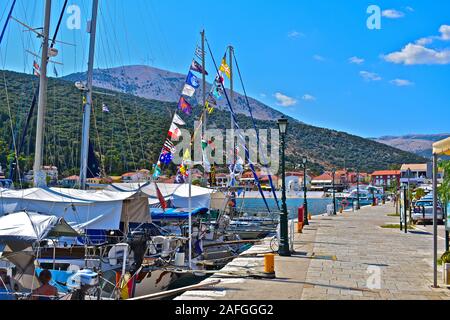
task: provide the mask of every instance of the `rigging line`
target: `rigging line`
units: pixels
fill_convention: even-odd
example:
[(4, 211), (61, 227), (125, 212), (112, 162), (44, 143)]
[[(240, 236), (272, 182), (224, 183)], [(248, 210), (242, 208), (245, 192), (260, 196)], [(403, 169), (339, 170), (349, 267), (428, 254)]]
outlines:
[[(21, 154), (24, 146), (27, 133), (30, 123), (32, 117), (36, 106), (38, 93), (39, 93), (39, 83), (38, 83), (34, 92), (34, 95), (32, 101), (26, 121), (25, 125), (22, 132), (21, 139), (20, 143), (17, 150), (19, 155)], [(67, 7), (68, 0), (65, 0), (59, 19), (58, 24), (53, 35), (53, 39), (50, 48), (53, 48), (55, 44), (60, 28), (62, 19), (65, 13), (66, 5)], [(14, 174), (14, 169), (12, 165), (11, 167), (10, 174)]]
[(106, 176), (106, 171), (104, 165), (103, 155), (100, 137), (97, 125), (96, 115), (95, 111), (95, 107), (96, 103), (93, 103), (93, 107), (92, 110), (93, 114), (94, 126), (96, 133), (97, 140), (100, 153), (100, 158), (101, 172), (102, 170), (101, 175)]
[[(124, 112), (124, 108), (121, 96), (119, 95), (118, 94), (118, 99), (121, 110), (123, 121), (124, 122), (127, 139), (129, 150), (131, 154), (132, 162), (135, 169), (137, 172), (137, 169), (134, 152), (132, 146), (131, 139), (128, 126), (126, 120)], [(118, 53), (118, 58), (121, 62), (122, 63), (122, 67), (121, 69), (123, 74), (125, 75), (124, 67), (123, 63), (124, 59), (119, 46), (116, 46)], [(117, 34), (115, 29), (113, 28), (112, 27), (113, 34), (116, 42), (119, 43)], [(111, 25), (115, 25), (112, 21)], [(110, 15), (109, 18), (111, 19)]]
[[(267, 209), (270, 214), (272, 212), (271, 211), (267, 202), (267, 200), (262, 189), (260, 181), (250, 157), (249, 151), (246, 145), (245, 139), (243, 140), (245, 141), (241, 141), (246, 154), (246, 157), (249, 163), (249, 165), (253, 174), (260, 193), (265, 203)], [(226, 98), (228, 107), (230, 111), (236, 128), (240, 129), (239, 125), (237, 122), (236, 115), (231, 104), (226, 90), (224, 88), (224, 94)], [(206, 38), (205, 41), (208, 47), (217, 75), (221, 74), (220, 73), (215, 60), (208, 40)], [(240, 134), (239, 137), (242, 140), (242, 136)]]
[[(12, 137), (12, 141), (14, 150), (16, 163), (17, 169), (20, 176), (20, 167), (17, 150), (15, 134), (13, 126), (12, 114), (9, 100), (9, 96), (7, 82), (6, 78), (5, 71), (2, 71), (3, 75), (4, 83), (6, 98), (6, 102), (8, 109), (10, 128)], [(22, 189), (22, 183), (23, 182), (19, 181), (20, 186)]]
[(7, 17), (7, 19), (0, 35), (0, 45), (1, 45), (6, 29), (10, 20), (10, 18), (14, 9), (16, 2), (16, 0), (14, 0), (13, 4), (12, 4), (11, 8)]
[[(261, 149), (262, 147), (260, 143), (260, 139), (259, 134), (257, 130), (257, 126), (253, 115), (253, 111), (251, 107), (245, 87), (244, 83), (237, 59), (233, 50), (232, 54), (234, 58), (234, 62), (235, 62), (241, 84), (244, 94), (246, 103), (250, 114), (255, 132), (256, 132), (257, 142), (260, 149), (260, 152), (263, 158), (263, 162), (267, 164), (267, 159), (265, 153), (263, 153)], [(272, 175), (269, 172), (268, 176), (269, 180), (277, 207), (281, 210), (279, 203), (273, 183)], [(268, 168), (268, 165), (264, 165), (264, 167)]]
[[(140, 139), (139, 139), (141, 150), (142, 155), (142, 159), (144, 162), (144, 167), (145, 165), (145, 154), (143, 142), (143, 138), (141, 125), (137, 106), (137, 100), (136, 93), (132, 95), (134, 95), (134, 106), (136, 118), (137, 120), (138, 132)], [(130, 44), (130, 42), (128, 30), (126, 22), (125, 24), (125, 19), (121, 19), (123, 22), (123, 28), (124, 30), (126, 43)], [(130, 49), (132, 45), (127, 45), (127, 50), (129, 62), (131, 62), (131, 56)], [(123, 5), (123, 0), (122, 3), (122, 12), (125, 12)]]

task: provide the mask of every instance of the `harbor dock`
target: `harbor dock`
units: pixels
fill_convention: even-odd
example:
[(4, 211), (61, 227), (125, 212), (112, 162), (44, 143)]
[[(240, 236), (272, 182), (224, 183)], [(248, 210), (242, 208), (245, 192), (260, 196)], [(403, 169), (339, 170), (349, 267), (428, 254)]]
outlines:
[[(294, 244), (295, 253), (290, 257), (275, 257), (276, 279), (266, 278), (264, 272), (264, 255), (271, 252), (269, 239), (252, 248), (233, 261), (205, 282), (220, 280), (219, 284), (200, 290), (186, 292), (176, 300), (360, 300), (450, 300), (450, 290), (444, 287), (433, 289), (433, 243), (432, 226), (419, 226), (406, 234), (398, 229), (382, 227), (399, 223), (399, 218), (394, 216), (395, 209), (391, 203), (382, 206), (365, 207), (355, 212), (345, 212), (336, 216), (315, 216), (305, 228), (302, 234), (296, 234)], [(439, 226), (439, 252), (445, 252), (444, 233), (444, 226)], [(439, 280), (443, 276), (439, 272)]]

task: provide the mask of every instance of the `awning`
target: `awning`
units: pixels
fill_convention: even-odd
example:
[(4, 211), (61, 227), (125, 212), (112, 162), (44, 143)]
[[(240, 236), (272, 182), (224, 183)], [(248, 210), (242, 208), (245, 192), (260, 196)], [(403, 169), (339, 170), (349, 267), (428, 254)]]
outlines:
[[(174, 207), (177, 208), (188, 208), (189, 204), (189, 184), (172, 184), (158, 183), (157, 185), (166, 201), (171, 200)], [(106, 190), (126, 192), (135, 192), (140, 191), (150, 197), (150, 205), (159, 202), (157, 196), (156, 188), (154, 183), (141, 184), (133, 183), (122, 183), (120, 184), (113, 184), (108, 186)], [(197, 186), (191, 186), (191, 204), (192, 208), (201, 208), (205, 207), (209, 209), (211, 201), (211, 195), (215, 191), (212, 189), (204, 188)]]
[(121, 222), (134, 223), (142, 223), (149, 222), (148, 209), (148, 197), (140, 192), (121, 192), (104, 190), (94, 191), (89, 191), (59, 188), (32, 188), (23, 190), (4, 190), (0, 191), (0, 216), (16, 212), (25, 211), (41, 213), (64, 218), (71, 226), (77, 230), (91, 229), (110, 230), (118, 230)]
[(433, 145), (433, 154), (440, 155), (449, 155), (450, 157), (450, 137), (446, 139), (435, 143)]
[(27, 246), (37, 241), (40, 241), (48, 237), (60, 237), (64, 236), (71, 237), (75, 237), (79, 235), (73, 228), (68, 225), (64, 219), (56, 216), (46, 215), (28, 212), (17, 212), (0, 217), (0, 242), (11, 246), (11, 244), (19, 244)]

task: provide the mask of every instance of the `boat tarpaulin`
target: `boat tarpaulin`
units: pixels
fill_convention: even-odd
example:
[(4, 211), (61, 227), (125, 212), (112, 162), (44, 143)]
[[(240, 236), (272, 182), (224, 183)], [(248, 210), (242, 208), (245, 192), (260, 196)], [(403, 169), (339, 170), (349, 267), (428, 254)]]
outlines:
[(449, 155), (450, 157), (450, 137), (446, 139), (435, 143), (433, 145), (433, 154), (442, 155)]
[[(173, 184), (157, 183), (158, 187), (166, 200), (170, 199), (172, 205), (176, 208), (189, 208), (189, 184)], [(108, 187), (107, 190), (113, 190), (125, 192), (135, 191), (136, 192), (139, 190), (148, 195), (152, 199), (158, 199), (156, 188), (154, 184), (123, 183), (119, 184), (114, 184)], [(211, 199), (211, 195), (215, 190), (196, 186), (192, 186), (191, 191), (192, 198), (191, 199), (191, 204), (192, 208), (210, 207)]]
[(0, 192), (0, 216), (10, 213), (22, 211), (31, 211), (64, 218), (71, 226), (77, 230), (91, 229), (108, 230), (118, 230), (121, 222), (140, 223), (151, 222), (148, 212), (148, 197), (139, 192), (122, 192), (103, 190), (98, 190), (88, 191), (71, 189), (55, 188), (32, 188), (18, 191), (10, 190)]
[(28, 212), (17, 212), (0, 217), (0, 243), (7, 244), (9, 247), (23, 244), (24, 248), (35, 242), (51, 237), (60, 237), (64, 236), (71, 237), (76, 237), (79, 235), (73, 228), (68, 225), (64, 219), (56, 216), (46, 215)]
[[(189, 212), (179, 209), (167, 209), (165, 212), (161, 209), (151, 209), (150, 211), (152, 216), (152, 220), (187, 220), (189, 217)], [(198, 215), (203, 215), (207, 213), (208, 213), (209, 209), (207, 208), (198, 208), (192, 211), (192, 217), (194, 217)]]

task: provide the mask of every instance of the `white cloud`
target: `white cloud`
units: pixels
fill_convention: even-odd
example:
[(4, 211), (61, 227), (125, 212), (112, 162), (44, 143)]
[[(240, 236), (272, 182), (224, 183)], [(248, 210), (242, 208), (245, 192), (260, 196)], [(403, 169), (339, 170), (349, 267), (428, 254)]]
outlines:
[(313, 57), (314, 60), (319, 61), (325, 61), (326, 59), (324, 57), (317, 54), (316, 53)]
[(450, 40), (450, 25), (442, 25), (439, 30), (439, 31), (441, 34), (440, 39), (445, 41)]
[(363, 59), (355, 56), (348, 59), (349, 63), (356, 64), (358, 64), (359, 65), (364, 63), (366, 61)]
[(260, 96), (261, 98), (265, 98), (268, 96), (264, 93), (260, 93), (259, 97)]
[(398, 64), (413, 65), (417, 65), (426, 64), (431, 65), (435, 64), (439, 65), (450, 64), (450, 49), (437, 50), (428, 48), (417, 44), (411, 44), (411, 43), (406, 46), (400, 51), (391, 53), (383, 57), (386, 61)]
[(292, 106), (297, 104), (297, 100), (293, 98), (278, 92), (274, 95), (277, 101), (277, 104), (280, 106), (287, 107)]
[(288, 34), (288, 37), (291, 38), (295, 38), (304, 37), (304, 34), (295, 30), (292, 30), (294, 31), (290, 31)]
[(433, 37), (424, 37), (426, 38), (422, 38), (416, 41), (415, 43), (418, 45), (424, 46), (432, 43), (433, 41)]
[(410, 12), (414, 12), (415, 11), (414, 8), (410, 7), (412, 6), (407, 6), (405, 9)]
[(366, 71), (362, 71), (361, 70), (360, 75), (364, 80), (369, 81), (379, 81), (383, 79), (378, 75), (378, 74)]
[(316, 99), (317, 98), (309, 94), (305, 94), (304, 96), (303, 94), (302, 100), (307, 101), (315, 101)]
[(402, 79), (395, 79), (390, 81), (391, 84), (401, 87), (409, 86), (413, 86), (414, 84), (414, 83), (408, 80)]
[(394, 9), (388, 9), (383, 11), (382, 12), (382, 16), (386, 18), (393, 19), (403, 18), (406, 15), (402, 12)]

